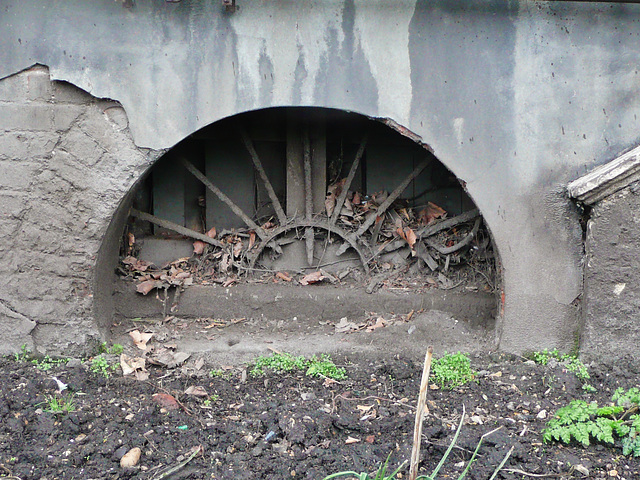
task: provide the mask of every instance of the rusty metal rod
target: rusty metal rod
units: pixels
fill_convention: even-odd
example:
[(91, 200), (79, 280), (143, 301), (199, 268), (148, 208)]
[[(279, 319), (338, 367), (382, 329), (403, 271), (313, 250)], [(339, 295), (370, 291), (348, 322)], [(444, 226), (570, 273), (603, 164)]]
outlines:
[(236, 204), (217, 187), (189, 161), (184, 158), (180, 158), (181, 163), (185, 166), (185, 168), (199, 180), (224, 203), (239, 217), (240, 217), (249, 228), (253, 229), (260, 238), (265, 239), (266, 235), (262, 228), (255, 223), (249, 216), (244, 213), (240, 207)]
[(335, 225), (347, 196), (349, 189), (354, 178), (365, 149), (368, 139), (368, 134), (365, 134), (363, 137), (356, 155), (344, 185), (342, 191), (337, 200), (335, 205), (334, 210), (329, 222), (330, 225)]
[[(351, 234), (351, 238), (357, 238), (364, 234), (373, 224), (378, 216), (381, 216), (404, 191), (413, 180), (432, 162), (434, 157), (429, 156), (414, 169), (405, 179), (387, 198), (378, 208), (377, 210), (369, 214), (363, 223), (356, 232)], [(343, 243), (337, 251), (336, 255), (341, 255), (348, 249), (349, 245), (348, 243)]]
[(138, 209), (131, 208), (129, 213), (132, 217), (140, 219), (170, 230), (185, 236), (202, 241), (209, 244), (222, 248), (225, 247), (223, 243), (199, 232), (190, 229), (170, 221), (162, 219), (151, 214), (137, 210)]
[(237, 127), (242, 137), (244, 144), (250, 155), (253, 162), (254, 166), (263, 182), (268, 195), (273, 205), (280, 224), (283, 225), (287, 222), (287, 218), (270, 181), (265, 171), (252, 141), (245, 129), (239, 124)]

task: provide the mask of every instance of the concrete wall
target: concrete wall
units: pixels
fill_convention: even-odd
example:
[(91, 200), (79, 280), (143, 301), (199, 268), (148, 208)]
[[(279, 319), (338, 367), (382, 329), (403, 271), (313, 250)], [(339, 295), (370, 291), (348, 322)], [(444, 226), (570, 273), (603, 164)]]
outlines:
[[(150, 159), (141, 148), (166, 149), (207, 124), (239, 112), (274, 106), (318, 106), (338, 108), (389, 119), (411, 130), (433, 149), (437, 157), (462, 180), (490, 226), (502, 259), (504, 296), (497, 336), (501, 348), (514, 351), (572, 346), (580, 326), (576, 300), (582, 290), (582, 238), (577, 216), (561, 185), (639, 143), (640, 85), (637, 67), (640, 63), (640, 6), (628, 5), (489, 0), (309, 0), (283, 3), (266, 0), (239, 1), (240, 8), (234, 15), (224, 12), (219, 2), (138, 0), (132, 9), (111, 0), (71, 1), (4, 0), (0, 20), (0, 79), (36, 64), (48, 65), (53, 79), (69, 81), (97, 97), (116, 99), (127, 113), (131, 135), (104, 116), (101, 102), (88, 100), (70, 132), (79, 137), (77, 151), (68, 133), (58, 132), (48, 112), (63, 105), (48, 103), (30, 113), (28, 91), (19, 90), (0, 105), (0, 129), (11, 133), (0, 138), (0, 158), (11, 165), (0, 181), (11, 209), (9, 233), (31, 227), (30, 235), (0, 240), (3, 251), (40, 260), (2, 262), (7, 273), (0, 294), (6, 312), (0, 321), (10, 324), (17, 315), (28, 331), (30, 321), (91, 322), (89, 297), (77, 301), (71, 284), (56, 285), (51, 304), (40, 297), (58, 278), (56, 263), (34, 276), (47, 285), (30, 293), (18, 266), (42, 266), (44, 258), (79, 248), (84, 281), (97, 273), (93, 259), (111, 216), (137, 176), (148, 167)], [(37, 179), (41, 168), (55, 180), (59, 171), (75, 170), (79, 184), (60, 194), (46, 189), (64, 189), (64, 181), (24, 183), (23, 176)], [(17, 130), (43, 129), (52, 141), (38, 149), (20, 150)], [(97, 146), (84, 155), (82, 121), (103, 122), (102, 133), (90, 135)], [(60, 233), (42, 236), (36, 224), (21, 220), (27, 213), (55, 223)], [(1, 80), (2, 88), (11, 89), (15, 78), (25, 82), (28, 74)], [(78, 165), (57, 159), (67, 156), (78, 157)], [(66, 299), (70, 294), (79, 304), (70, 306)], [(87, 209), (90, 215), (77, 214), (77, 206)]]
[(585, 304), (584, 308), (585, 322), (581, 342), (581, 353), (586, 359), (602, 361), (629, 354), (639, 363), (638, 352), (640, 345), (640, 236), (640, 184), (635, 183), (597, 203), (593, 208), (587, 230), (586, 248), (587, 260), (585, 271)]

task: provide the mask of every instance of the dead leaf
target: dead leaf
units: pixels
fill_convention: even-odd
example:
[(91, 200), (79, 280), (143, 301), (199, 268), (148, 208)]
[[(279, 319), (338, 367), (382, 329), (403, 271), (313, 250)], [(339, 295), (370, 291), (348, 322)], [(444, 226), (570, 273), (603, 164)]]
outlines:
[(151, 291), (156, 288), (158, 288), (162, 286), (162, 282), (157, 280), (147, 280), (142, 282), (136, 286), (136, 291), (141, 294), (146, 295)]
[(231, 265), (232, 262), (231, 257), (228, 253), (225, 253), (222, 258), (222, 259), (219, 264), (219, 268), (222, 273), (226, 273)]
[(243, 244), (242, 241), (238, 241), (234, 246), (233, 249), (233, 253), (234, 257), (238, 257), (242, 252), (243, 248)]
[(205, 242), (199, 241), (201, 240), (197, 240), (193, 242), (194, 254), (196, 255), (200, 255), (203, 253), (206, 246)]
[(122, 369), (124, 376), (130, 375), (136, 373), (137, 371), (146, 372), (145, 365), (146, 362), (144, 358), (140, 357), (130, 357), (125, 354), (120, 354), (120, 365)]
[(227, 287), (237, 282), (237, 278), (235, 277), (229, 277), (223, 282), (222, 286), (225, 287)]
[(347, 321), (347, 317), (343, 317), (335, 326), (335, 333), (347, 333), (358, 330), (359, 326), (353, 322)]
[(431, 202), (428, 202), (425, 208), (419, 212), (419, 220), (422, 225), (428, 225), (434, 222), (436, 219), (445, 217), (447, 213), (444, 209)]
[(326, 278), (324, 274), (320, 271), (315, 271), (317, 272), (313, 272), (306, 275), (300, 279), (300, 284), (303, 285), (307, 285), (319, 282)]
[(187, 395), (197, 396), (202, 397), (206, 397), (209, 395), (208, 394), (204, 388), (205, 387), (199, 386), (190, 386), (183, 392)]
[(153, 333), (142, 333), (136, 330), (129, 332), (129, 333), (134, 343), (138, 348), (142, 350), (146, 350), (146, 345), (148, 341), (153, 337)]
[(248, 249), (249, 250), (251, 250), (253, 247), (255, 243), (256, 238), (256, 234), (253, 230), (252, 232), (251, 230), (250, 235)]
[(194, 369), (197, 370), (201, 370), (204, 365), (204, 358), (200, 358), (195, 362), (194, 367)]
[(374, 435), (370, 435), (365, 438), (365, 441), (370, 444), (374, 443), (375, 439), (375, 437)]
[(357, 438), (349, 436), (346, 440), (345, 443), (346, 444), (351, 444), (360, 442), (361, 440)]
[(357, 405), (357, 409), (359, 410), (363, 413), (365, 413), (372, 409), (374, 405)]
[(157, 393), (152, 396), (152, 400), (156, 403), (161, 407), (167, 410), (177, 410), (179, 407), (177, 400), (171, 395), (164, 393)]
[(135, 265), (138, 261), (135, 257), (131, 256), (126, 256), (122, 261), (123, 264), (128, 265)]
[(323, 385), (324, 387), (328, 387), (334, 384), (335, 384), (339, 383), (335, 380), (328, 377), (324, 379)]
[(166, 348), (162, 347), (152, 356), (148, 359), (150, 363), (164, 367), (169, 369), (174, 368), (182, 364), (189, 358), (191, 354), (183, 352), (173, 352)]
[(336, 197), (334, 193), (332, 192), (328, 192), (325, 198), (325, 208), (327, 216), (330, 217), (332, 216), (335, 207), (336, 201)]
[(291, 282), (292, 280), (292, 278), (288, 273), (284, 272), (278, 272), (274, 275), (278, 278), (283, 280), (287, 282)]
[(215, 227), (213, 227), (208, 231), (206, 232), (206, 236), (207, 236), (213, 239), (216, 238), (217, 232)]
[(371, 325), (366, 328), (366, 331), (370, 332), (375, 330), (379, 328), (382, 328), (387, 326), (387, 324), (383, 317), (377, 317), (376, 322), (375, 324)]

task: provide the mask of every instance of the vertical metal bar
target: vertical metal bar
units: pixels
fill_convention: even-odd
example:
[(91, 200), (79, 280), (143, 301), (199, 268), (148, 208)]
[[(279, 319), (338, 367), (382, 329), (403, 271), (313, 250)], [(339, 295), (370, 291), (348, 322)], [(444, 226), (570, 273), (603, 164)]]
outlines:
[[(303, 133), (303, 150), (304, 172), (305, 196), (305, 219), (310, 222), (312, 220), (313, 208), (313, 195), (312, 188), (311, 165), (311, 152), (309, 132), (308, 126), (305, 126)], [(305, 240), (308, 265), (311, 266), (313, 263), (314, 237), (314, 232), (312, 227), (307, 227), (305, 230)]]

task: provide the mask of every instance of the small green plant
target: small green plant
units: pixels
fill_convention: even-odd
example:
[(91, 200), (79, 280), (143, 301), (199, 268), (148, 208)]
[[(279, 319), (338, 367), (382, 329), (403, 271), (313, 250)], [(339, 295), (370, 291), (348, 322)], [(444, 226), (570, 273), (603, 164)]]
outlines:
[(42, 371), (48, 371), (52, 369), (56, 365), (67, 363), (69, 359), (53, 359), (48, 355), (46, 355), (40, 359), (32, 359), (31, 361), (36, 367), (38, 369)]
[[(359, 473), (352, 471), (348, 471), (331, 474), (323, 479), (326, 480), (347, 476), (354, 477), (358, 480), (396, 480), (398, 472), (406, 465), (406, 461), (401, 464), (394, 472), (387, 476), (386, 473), (389, 458), (388, 456), (386, 462), (379, 467), (373, 478), (366, 473)], [(435, 480), (439, 472), (446, 462), (457, 441), (459, 435), (465, 418), (465, 412), (463, 406), (463, 413), (459, 424), (453, 438), (443, 456), (438, 464), (430, 475), (420, 475), (415, 480)], [(465, 468), (458, 477), (458, 480), (463, 480), (469, 471), (485, 438), (501, 428), (498, 428), (482, 435), (474, 451)], [(510, 456), (513, 450), (513, 446), (495, 470), (489, 480), (494, 480), (498, 473), (502, 468)]]
[(89, 369), (92, 373), (103, 376), (108, 379), (113, 371), (117, 369), (117, 365), (110, 365), (105, 357), (101, 354), (92, 358), (91, 360)]
[(543, 365), (547, 365), (551, 358), (560, 359), (560, 352), (556, 349), (549, 351), (545, 349), (540, 352), (533, 352), (531, 356), (534, 362)]
[(310, 360), (302, 356), (295, 357), (287, 353), (275, 353), (270, 356), (262, 356), (257, 358), (250, 371), (251, 376), (263, 376), (268, 371), (279, 373), (284, 373), (296, 371), (305, 371), (306, 375), (311, 376), (326, 377), (338, 380), (346, 378), (346, 372), (344, 368), (336, 366), (334, 362), (330, 359), (329, 355), (323, 354), (319, 358), (314, 355)]
[(566, 366), (567, 370), (574, 373), (578, 379), (585, 381), (590, 378), (587, 368), (582, 361), (579, 360), (576, 355), (568, 354), (560, 354), (558, 350), (556, 349), (549, 351), (546, 349), (540, 352), (534, 352), (531, 356), (534, 362), (544, 365), (547, 365), (550, 359), (555, 359), (562, 363)]
[(345, 476), (349, 476), (354, 477), (358, 480), (395, 480), (397, 477), (397, 475), (400, 471), (406, 465), (407, 461), (405, 461), (394, 471), (388, 475), (386, 473), (390, 457), (390, 453), (386, 460), (378, 469), (374, 477), (372, 477), (366, 473), (359, 473), (352, 471), (348, 471), (335, 473), (328, 476), (323, 480), (328, 480)]
[(119, 354), (123, 353), (124, 349), (123, 345), (116, 343), (109, 347), (106, 342), (103, 342), (99, 345), (98, 350), (98, 354), (102, 354), (104, 353), (116, 355), (121, 355)]
[(294, 357), (288, 353), (275, 353), (270, 356), (261, 356), (257, 358), (250, 372), (252, 376), (263, 376), (268, 370), (278, 373), (285, 373), (297, 370), (301, 370), (305, 368), (306, 360), (303, 356)]
[(20, 352), (14, 354), (15, 361), (21, 363), (28, 361), (31, 355), (31, 353), (26, 344), (22, 344)]
[(73, 398), (73, 394), (70, 394), (65, 397), (64, 396), (48, 395), (43, 403), (46, 404), (46, 408), (44, 410), (51, 413), (58, 414), (69, 413), (75, 411), (75, 406)]
[(227, 380), (231, 379), (234, 373), (230, 370), (226, 370), (219, 368), (221, 369), (213, 369), (209, 372), (209, 376), (213, 378), (221, 378)]
[(219, 401), (220, 397), (218, 394), (212, 394), (214, 395), (210, 395), (209, 398), (208, 398), (203, 401), (203, 405), (206, 407), (210, 407), (212, 403), (215, 403)]
[(586, 383), (582, 385), (582, 390), (586, 393), (594, 393), (597, 391), (595, 387), (590, 384)]
[(434, 360), (431, 368), (435, 382), (439, 387), (450, 390), (454, 388), (465, 384), (471, 381), (475, 378), (475, 372), (471, 369), (470, 360), (465, 354), (459, 352), (455, 354), (446, 354), (439, 359)]
[(322, 354), (319, 359), (314, 355), (308, 360), (307, 365), (306, 375), (309, 376), (325, 377), (338, 380), (345, 379), (346, 377), (346, 370), (342, 367), (337, 367), (327, 354)]
[(614, 435), (622, 440), (623, 455), (632, 455), (640, 458), (640, 414), (637, 413), (640, 407), (640, 390), (634, 387), (626, 391), (620, 387), (613, 395), (611, 404), (601, 407), (595, 402), (588, 403), (582, 400), (573, 400), (567, 405), (560, 408), (549, 422), (543, 432), (543, 439), (545, 443), (553, 441), (560, 441), (567, 444), (574, 440), (586, 447), (593, 441), (609, 444), (615, 444)]

